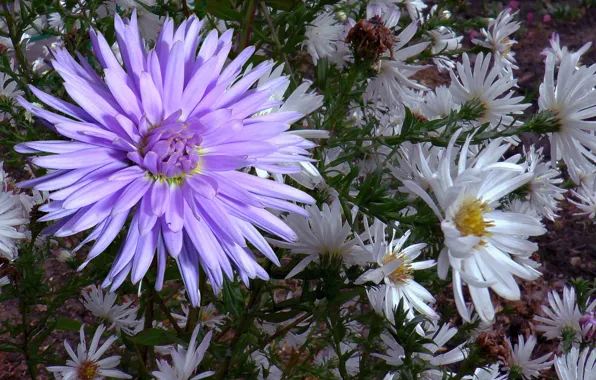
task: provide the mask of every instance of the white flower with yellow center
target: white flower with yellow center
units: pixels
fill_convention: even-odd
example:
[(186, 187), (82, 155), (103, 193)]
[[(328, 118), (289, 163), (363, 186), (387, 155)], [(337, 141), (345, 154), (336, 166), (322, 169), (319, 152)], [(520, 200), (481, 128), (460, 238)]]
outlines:
[(530, 335), (526, 341), (521, 333), (518, 337), (518, 344), (512, 345), (508, 336), (505, 340), (509, 350), (509, 353), (506, 365), (503, 369), (508, 371), (510, 378), (517, 378), (530, 379), (541, 376), (541, 372), (546, 370), (552, 367), (553, 360), (547, 360), (552, 356), (552, 352), (535, 359), (531, 359), (532, 354), (537, 342), (536, 336)]
[(531, 180), (533, 174), (525, 172), (524, 166), (516, 164), (519, 156), (514, 156), (504, 161), (499, 161), (510, 144), (504, 144), (502, 139), (494, 140), (469, 162), (471, 136), (468, 137), (460, 153), (455, 172), (452, 173), (452, 155), (459, 132), (452, 137), (437, 171), (432, 171), (425, 158), (421, 155), (420, 170), (429, 181), (430, 188), (437, 201), (438, 206), (428, 193), (412, 181), (404, 181), (404, 185), (424, 200), (440, 219), (446, 246), (441, 252), (438, 263), (438, 273), (441, 278), (446, 278), (450, 266), (453, 271), (453, 285), (457, 309), (466, 322), (471, 319), (465, 304), (463, 293), (463, 284), (467, 284), (477, 312), (483, 321), (493, 321), (495, 311), (490, 299), (489, 288), (507, 300), (520, 300), (520, 291), (514, 276), (529, 280), (535, 280), (540, 274), (530, 264), (530, 256), (537, 249), (537, 245), (527, 240), (527, 236), (537, 236), (546, 232), (540, 221), (532, 216), (498, 210), (502, 198)]
[(71, 359), (67, 361), (65, 366), (51, 366), (46, 368), (58, 378), (72, 380), (92, 380), (101, 379), (105, 377), (113, 378), (128, 379), (133, 377), (115, 368), (120, 362), (120, 356), (113, 356), (102, 359), (99, 358), (106, 352), (117, 338), (116, 336), (112, 336), (105, 341), (100, 347), (99, 344), (100, 340), (105, 329), (104, 325), (99, 326), (94, 335), (90, 346), (87, 348), (84, 329), (84, 324), (80, 330), (80, 342), (75, 353), (69, 343), (65, 340), (64, 345)]
[[(385, 315), (391, 320), (395, 308), (402, 302), (403, 307), (410, 319), (414, 317), (413, 309), (431, 318), (438, 317), (433, 309), (426, 304), (435, 302), (434, 297), (423, 287), (413, 279), (413, 271), (430, 268), (435, 265), (434, 260), (429, 260), (414, 262), (426, 245), (422, 243), (412, 245), (404, 248), (404, 244), (410, 235), (410, 231), (406, 231), (400, 239), (395, 239), (395, 228), (392, 233), (391, 239), (386, 240), (386, 225), (377, 219), (370, 227), (366, 218), (364, 222), (369, 244), (365, 245), (361, 240), (361, 247), (372, 256), (373, 260), (379, 267), (367, 271), (356, 280), (357, 284), (372, 282), (378, 285), (382, 282), (383, 286), (370, 290), (371, 293), (379, 293), (384, 294), (384, 305)], [(380, 296), (372, 294), (373, 299)]]

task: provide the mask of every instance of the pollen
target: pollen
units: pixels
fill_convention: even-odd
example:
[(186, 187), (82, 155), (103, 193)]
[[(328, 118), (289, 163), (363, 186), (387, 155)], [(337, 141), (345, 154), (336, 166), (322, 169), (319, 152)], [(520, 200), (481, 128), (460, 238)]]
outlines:
[(99, 366), (98, 364), (92, 361), (85, 361), (80, 364), (80, 365), (77, 372), (78, 378), (81, 380), (93, 380), (97, 378)]
[(413, 278), (412, 274), (413, 270), (411, 264), (404, 254), (400, 252), (392, 252), (383, 258), (383, 265), (396, 261), (400, 261), (400, 265), (388, 276), (391, 281), (396, 285), (400, 285)]
[(474, 235), (472, 236), (482, 237), (490, 235), (486, 228), (494, 226), (494, 224), (484, 220), (484, 214), (491, 210), (488, 206), (488, 202), (482, 202), (480, 199), (473, 198), (465, 199), (455, 217), (455, 223), (458, 230), (462, 236)]

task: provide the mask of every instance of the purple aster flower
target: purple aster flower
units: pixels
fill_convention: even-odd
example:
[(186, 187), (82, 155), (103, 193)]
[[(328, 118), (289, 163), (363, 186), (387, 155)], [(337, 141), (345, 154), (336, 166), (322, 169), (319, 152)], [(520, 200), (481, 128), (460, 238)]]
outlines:
[(81, 245), (95, 240), (82, 267), (105, 250), (123, 228), (128, 218), (132, 214), (126, 237), (103, 285), (117, 288), (131, 272), (132, 283), (140, 282), (156, 257), (158, 272), (156, 288), (161, 290), (168, 253), (176, 260), (192, 304), (198, 306), (200, 299), (198, 288), (199, 266), (203, 268), (215, 290), (222, 287), (224, 276), (232, 279), (234, 268), (245, 283), (254, 278), (268, 279), (267, 271), (258, 266), (248, 242), (278, 266), (279, 261), (259, 230), (293, 241), (297, 237), (290, 228), (265, 208), (305, 213), (291, 201), (313, 203), (312, 197), (292, 187), (251, 175), (241, 169), (252, 167), (274, 173), (289, 174), (301, 171), (298, 163), (311, 161), (307, 149), (315, 145), (295, 134), (285, 133), (302, 114), (279, 107), (283, 102), (273, 101), (273, 90), (289, 79), (280, 77), (259, 85), (254, 83), (274, 65), (267, 61), (242, 74), (242, 68), (255, 50), (248, 47), (226, 65), (232, 42), (232, 30), (219, 35), (214, 30), (201, 39), (202, 22), (195, 17), (189, 18), (176, 29), (172, 20), (166, 21), (153, 49), (147, 52), (138, 31), (136, 13), (130, 21), (115, 17), (115, 30), (123, 62), (122, 67), (102, 34), (91, 31), (91, 39), (96, 58), (104, 72), (103, 78), (92, 69), (84, 57), (78, 56), (78, 63), (62, 48), (54, 53), (53, 67), (64, 80), (65, 89), (77, 105), (65, 102), (32, 87), (33, 93), (56, 113), (37, 107), (20, 97), (19, 103), (36, 116), (48, 122), (56, 132), (70, 139), (66, 141), (41, 141), (18, 144), (15, 149), (22, 153), (51, 153), (33, 157), (33, 164), (53, 171), (43, 177), (23, 182), (21, 186), (51, 191), (51, 202), (40, 209), (47, 213), (40, 221), (57, 220), (45, 232), (61, 238), (94, 228)]

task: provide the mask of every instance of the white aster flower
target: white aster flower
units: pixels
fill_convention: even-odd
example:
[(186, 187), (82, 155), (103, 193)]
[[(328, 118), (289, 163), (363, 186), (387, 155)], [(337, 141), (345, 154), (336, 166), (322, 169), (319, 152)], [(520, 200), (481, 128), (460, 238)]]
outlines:
[(457, 111), (461, 108), (460, 104), (455, 101), (451, 92), (447, 86), (438, 86), (432, 91), (427, 92), (424, 97), (424, 102), (421, 106), (422, 115), (426, 118), (430, 120), (440, 119), (448, 117), (452, 111)]
[(537, 219), (541, 217), (540, 216), (534, 207), (532, 207), (531, 203), (527, 201), (523, 201), (519, 199), (513, 199), (508, 203), (504, 206), (504, 210), (514, 213), (517, 213), (529, 215)]
[(524, 172), (526, 168), (515, 163), (520, 157), (516, 155), (500, 163), (501, 156), (510, 147), (500, 139), (493, 140), (472, 160), (468, 161), (469, 147), (472, 135), (468, 137), (460, 153), (456, 168), (452, 171), (452, 161), (454, 146), (459, 132), (451, 138), (437, 171), (432, 170), (424, 156), (420, 153), (420, 170), (427, 179), (439, 206), (422, 188), (412, 181), (404, 181), (405, 186), (424, 200), (440, 219), (446, 246), (441, 252), (438, 263), (438, 273), (441, 278), (446, 278), (450, 265), (453, 273), (453, 285), (457, 309), (464, 320), (469, 321), (470, 317), (463, 296), (463, 284), (467, 284), (474, 305), (483, 322), (493, 320), (495, 311), (490, 299), (489, 288), (508, 300), (520, 300), (520, 291), (514, 276), (533, 281), (541, 274), (531, 266), (518, 262), (515, 258), (530, 260), (530, 256), (537, 248), (536, 244), (527, 240), (527, 236), (537, 236), (546, 232), (540, 221), (530, 216), (497, 210), (503, 197), (531, 180), (532, 174)]
[(595, 186), (596, 182), (593, 178), (591, 179), (582, 181), (581, 185), (576, 189), (571, 189), (570, 192), (573, 197), (577, 198), (577, 200), (569, 198), (569, 201), (578, 207), (581, 210), (573, 215), (587, 215), (596, 222), (596, 190)]
[(403, 100), (406, 89), (428, 90), (427, 88), (409, 77), (429, 66), (424, 66), (409, 64), (404, 61), (417, 55), (430, 45), (430, 41), (420, 43), (406, 47), (417, 31), (417, 23), (413, 22), (404, 29), (396, 38), (396, 43), (393, 50), (393, 59), (381, 59), (378, 64), (378, 73), (368, 84), (364, 94), (364, 100), (367, 102), (372, 102), (376, 104), (378, 108), (393, 108)]
[(180, 345), (175, 348), (171, 346), (170, 351), (172, 361), (172, 365), (164, 360), (158, 360), (157, 365), (159, 370), (151, 372), (157, 380), (196, 380), (208, 377), (214, 374), (214, 371), (206, 371), (193, 376), (204, 357), (212, 336), (212, 330), (207, 333), (201, 343), (197, 347), (197, 338), (200, 326), (197, 326), (193, 331), (190, 342), (187, 349)]
[[(228, 316), (219, 314), (216, 307), (212, 302), (210, 304), (203, 306), (199, 309), (199, 320), (202, 326), (215, 331), (221, 331), (220, 326), (224, 324)], [(172, 316), (177, 320), (179, 327), (184, 328), (187, 322), (190, 309), (188, 305), (182, 304), (181, 306), (183, 314), (172, 313)]]
[(309, 205), (304, 209), (288, 214), (283, 220), (297, 235), (297, 242), (290, 243), (277, 240), (269, 239), (272, 244), (282, 248), (290, 249), (293, 254), (303, 254), (308, 255), (292, 269), (286, 278), (290, 278), (301, 272), (312, 262), (316, 262), (323, 256), (340, 257), (349, 266), (369, 259), (354, 247), (357, 243), (356, 238), (348, 239), (352, 232), (349, 224), (343, 220), (339, 201), (334, 201), (331, 206), (324, 204), (321, 211), (314, 205)]
[(337, 52), (337, 42), (341, 41), (345, 38), (344, 33), (344, 26), (335, 19), (333, 12), (324, 12), (316, 17), (311, 24), (306, 27), (305, 33), (306, 41), (302, 44), (306, 45), (307, 51), (311, 56), (315, 65), (317, 65), (318, 60), (324, 58), (329, 57)]
[(26, 237), (25, 233), (18, 231), (17, 227), (27, 223), (26, 212), (24, 209), (18, 194), (14, 194), (8, 187), (8, 178), (5, 173), (3, 167), (3, 162), (0, 160), (0, 254), (10, 260), (16, 259), (18, 252), (15, 241)]
[[(279, 368), (270, 362), (266, 355), (260, 350), (256, 350), (251, 354), (249, 358), (256, 364), (259, 369), (257, 380), (280, 380), (283, 376), (283, 371)], [(268, 373), (267, 377), (263, 376), (265, 371)]]
[(412, 245), (404, 248), (404, 244), (410, 235), (410, 230), (406, 231), (399, 240), (395, 239), (395, 228), (390, 239), (386, 241), (386, 225), (380, 221), (376, 219), (371, 227), (365, 217), (364, 222), (366, 234), (369, 241), (367, 246), (360, 240), (361, 248), (372, 256), (372, 261), (380, 267), (368, 270), (356, 280), (356, 284), (371, 282), (385, 285), (373, 290), (368, 293), (379, 293), (384, 294), (386, 316), (391, 320), (393, 316), (393, 310), (402, 302), (403, 308), (410, 319), (414, 318), (413, 309), (429, 317), (434, 318), (438, 317), (432, 308), (426, 304), (435, 302), (434, 297), (422, 286), (413, 279), (412, 271), (430, 268), (435, 265), (434, 260), (429, 260), (414, 262), (426, 245), (422, 243)]
[(432, 43), (431, 48), (431, 54), (440, 56), (433, 57), (433, 61), (439, 71), (443, 71), (447, 69), (451, 69), (455, 67), (455, 64), (449, 56), (438, 54), (447, 53), (459, 49), (461, 46), (461, 41), (463, 40), (463, 36), (457, 36), (451, 28), (440, 26), (436, 29), (430, 30), (427, 34)]
[(490, 21), (488, 28), (481, 31), (485, 38), (485, 41), (474, 39), (471, 41), (475, 44), (482, 46), (491, 50), (495, 57), (496, 66), (501, 70), (509, 72), (513, 69), (519, 69), (516, 65), (516, 61), (514, 57), (515, 53), (511, 50), (513, 45), (518, 42), (509, 37), (520, 28), (520, 23), (514, 21), (514, 17), (517, 13), (512, 14), (510, 8), (505, 8), (494, 20)]
[(450, 90), (456, 103), (463, 104), (467, 102), (476, 101), (480, 102), (483, 110), (478, 122), (479, 124), (490, 123), (491, 128), (500, 130), (514, 123), (514, 115), (521, 115), (530, 104), (521, 103), (523, 96), (514, 96), (517, 81), (509, 76), (500, 76), (500, 67), (491, 64), (492, 54), (477, 54), (473, 68), (470, 62), (469, 56), (464, 52), (463, 63), (456, 64), (457, 76), (454, 70), (450, 70), (451, 82)]
[(472, 377), (466, 377), (467, 379), (476, 380), (506, 380), (508, 375), (501, 375), (498, 364), (493, 364), (489, 366), (484, 368), (480, 368), (476, 369)]
[(100, 318), (102, 322), (109, 324), (108, 330), (114, 328), (118, 331), (123, 330), (127, 335), (132, 335), (138, 328), (142, 321), (137, 320), (138, 307), (131, 307), (133, 301), (129, 301), (122, 305), (116, 304), (117, 294), (109, 292), (104, 293), (104, 290), (92, 284), (90, 291), (83, 290), (82, 295), (83, 299), (81, 301), (84, 305), (95, 317)]
[(403, 348), (395, 339), (392, 335), (382, 334), (381, 338), (387, 347), (386, 354), (373, 353), (370, 355), (378, 357), (386, 361), (390, 365), (395, 366), (399, 366), (403, 364), (403, 359), (405, 356), (405, 352)]
[(510, 375), (514, 373), (524, 378), (522, 379), (530, 379), (541, 376), (541, 372), (552, 367), (553, 360), (547, 360), (552, 356), (551, 352), (539, 358), (531, 360), (531, 357), (534, 349), (537, 343), (536, 337), (532, 335), (525, 341), (523, 335), (518, 335), (518, 343), (512, 346), (509, 337), (505, 338), (510, 353), (506, 365), (504, 368)]
[(87, 348), (84, 329), (84, 324), (80, 330), (80, 342), (75, 353), (69, 343), (65, 340), (64, 345), (71, 359), (68, 359), (65, 366), (50, 366), (46, 368), (54, 374), (57, 379), (66, 380), (98, 380), (107, 377), (125, 379), (129, 379), (133, 377), (115, 368), (120, 364), (120, 356), (113, 356), (101, 359), (102, 355), (106, 352), (117, 338), (116, 336), (112, 336), (105, 341), (103, 345), (99, 346), (100, 340), (105, 328), (102, 324), (99, 326), (94, 335), (90, 346)]
[(533, 174), (533, 178), (529, 182), (529, 190), (528, 199), (532, 207), (542, 216), (552, 220), (557, 216), (556, 213), (559, 209), (558, 202), (564, 199), (565, 190), (557, 186), (564, 182), (560, 177), (561, 173), (557, 169), (552, 167), (552, 162), (547, 162), (543, 161), (542, 148), (536, 150), (535, 146), (531, 146), (529, 150), (525, 155), (528, 168), (528, 172)]
[[(417, 357), (435, 367), (440, 367), (460, 362), (466, 358), (470, 350), (465, 347), (465, 342), (448, 351), (445, 347), (448, 341), (452, 339), (457, 334), (458, 328), (452, 327), (447, 323), (440, 326), (434, 321), (431, 323), (427, 323), (427, 331), (426, 338), (430, 339), (434, 342), (424, 344), (424, 347), (431, 352), (431, 354), (421, 353), (416, 354)], [(436, 369), (429, 369), (420, 374), (420, 379), (429, 380), (440, 380), (444, 378), (444, 372)]]
[(591, 349), (586, 348), (580, 353), (578, 348), (572, 347), (570, 351), (565, 355), (560, 356), (555, 359), (555, 369), (558, 376), (559, 380), (592, 380), (596, 379), (596, 349)]
[(555, 55), (555, 62), (558, 66), (562, 61), (564, 56), (569, 55), (571, 56), (573, 62), (575, 62), (575, 66), (579, 66), (582, 55), (588, 51), (592, 44), (592, 42), (588, 42), (585, 44), (576, 52), (571, 53), (566, 45), (561, 48), (560, 41), (560, 37), (558, 33), (553, 32), (550, 40), (549, 40), (551, 47), (549, 48), (545, 48), (541, 53), (541, 55), (547, 56), (551, 54)]
[(540, 86), (538, 103), (540, 111), (551, 113), (553, 121), (556, 125), (557, 131), (549, 134), (551, 141), (551, 157), (553, 161), (563, 159), (569, 168), (572, 179), (579, 185), (579, 176), (573, 173), (582, 172), (590, 173), (594, 171), (594, 164), (596, 157), (592, 152), (596, 147), (596, 137), (593, 132), (596, 127), (596, 123), (593, 119), (596, 115), (596, 91), (593, 90), (596, 85), (596, 64), (589, 67), (583, 66), (576, 70), (574, 58), (569, 54), (564, 55), (555, 78), (556, 60), (554, 54), (549, 54), (546, 60), (546, 67), (544, 81)]
[[(543, 332), (546, 338), (550, 340), (555, 339), (561, 339), (565, 336), (573, 336), (575, 342), (581, 342), (582, 336), (582, 330), (580, 324), (580, 318), (583, 316), (576, 302), (576, 295), (574, 287), (565, 287), (563, 291), (563, 298), (561, 298), (557, 291), (553, 290), (548, 294), (548, 298), (550, 307), (543, 305), (542, 310), (545, 316), (535, 316), (534, 319), (542, 324), (536, 325), (536, 330)], [(588, 305), (585, 311), (590, 312), (596, 308), (596, 301)]]

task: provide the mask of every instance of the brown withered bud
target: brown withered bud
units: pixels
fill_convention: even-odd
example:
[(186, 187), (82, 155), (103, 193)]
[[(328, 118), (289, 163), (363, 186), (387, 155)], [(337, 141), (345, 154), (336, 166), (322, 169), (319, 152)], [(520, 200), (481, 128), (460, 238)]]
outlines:
[(509, 350), (508, 350), (503, 336), (494, 331), (486, 331), (481, 333), (480, 333), (476, 339), (476, 343), (479, 347), (486, 358), (489, 358), (495, 360), (499, 359), (507, 361), (509, 357)]
[(389, 50), (391, 54), (391, 60), (393, 57), (394, 36), (389, 28), (385, 26), (381, 16), (375, 16), (369, 20), (360, 20), (355, 26), (351, 28), (346, 39), (346, 43), (350, 44), (357, 59), (361, 61), (368, 60), (377, 61), (382, 54)]

